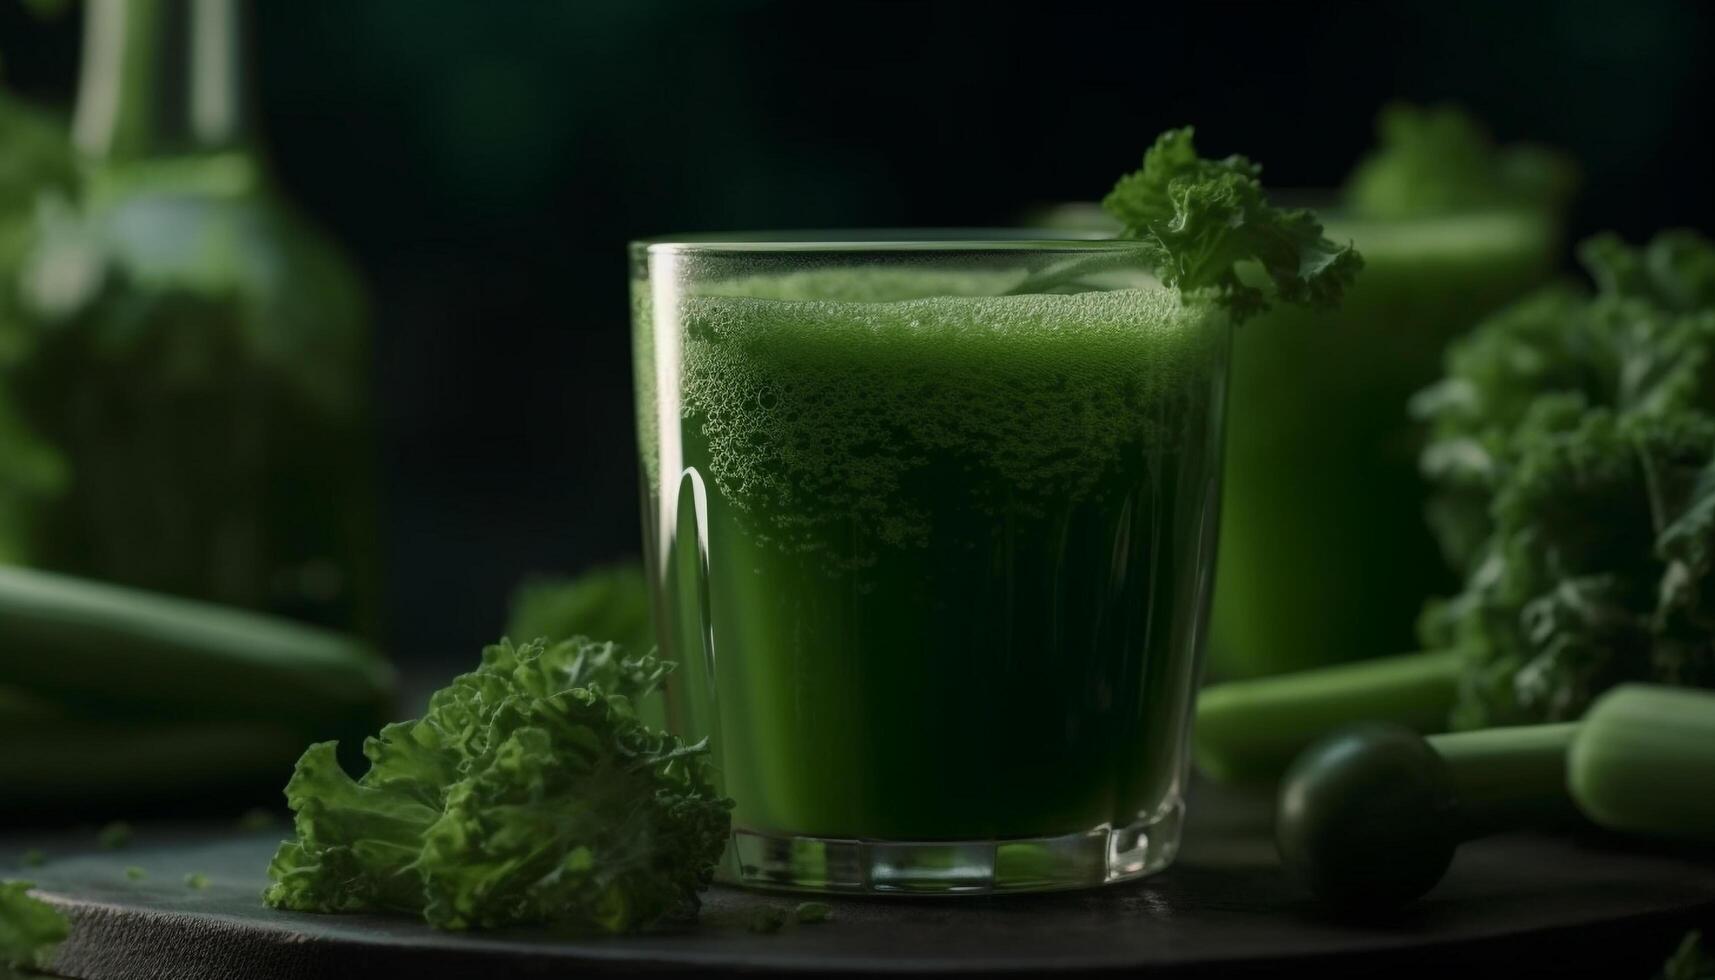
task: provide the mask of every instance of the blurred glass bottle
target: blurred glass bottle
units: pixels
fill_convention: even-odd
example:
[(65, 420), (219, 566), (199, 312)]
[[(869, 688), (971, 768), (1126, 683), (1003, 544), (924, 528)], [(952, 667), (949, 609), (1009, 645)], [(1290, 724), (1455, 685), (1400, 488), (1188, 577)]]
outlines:
[(8, 385), (29, 425), (63, 454), (70, 477), (56, 502), (33, 523), (27, 559), (41, 567), (264, 610), (373, 634), (378, 613), (372, 416), (367, 388), (368, 332), (362, 285), (342, 253), (289, 206), (271, 184), (255, 128), (244, 0), (92, 0), (87, 6), (82, 70), (72, 131), (81, 171), (77, 192), (39, 203), (35, 250), (24, 262), (18, 289), (31, 331)]

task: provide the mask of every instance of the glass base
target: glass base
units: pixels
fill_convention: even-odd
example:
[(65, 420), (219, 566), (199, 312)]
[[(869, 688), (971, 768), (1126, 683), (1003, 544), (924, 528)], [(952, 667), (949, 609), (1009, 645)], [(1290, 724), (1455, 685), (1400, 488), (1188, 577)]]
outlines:
[(810, 892), (881, 895), (966, 895), (1053, 891), (1093, 887), (1140, 878), (1168, 867), (1178, 850), (1184, 805), (1176, 802), (1159, 815), (1120, 828), (1100, 827), (1087, 832), (1050, 837), (1000, 840), (909, 842), (771, 835), (736, 828), (716, 878), (722, 882), (747, 887)]

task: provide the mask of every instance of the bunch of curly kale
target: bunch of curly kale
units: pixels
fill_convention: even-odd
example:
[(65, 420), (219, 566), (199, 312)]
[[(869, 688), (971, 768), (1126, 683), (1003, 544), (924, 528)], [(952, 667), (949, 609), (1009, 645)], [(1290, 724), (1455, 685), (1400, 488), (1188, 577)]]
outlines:
[(1635, 250), (1609, 235), (1586, 241), (1579, 255), (1598, 286), (1593, 296), (1566, 286), (1551, 287), (1497, 314), (1449, 349), (1446, 378), (1417, 397), (1413, 409), (1432, 424), (1421, 467), (1437, 488), (1428, 514), (1447, 557), (1466, 573), (1461, 594), (1428, 605), (1419, 628), (1426, 648), (1458, 648), (1466, 659), (1453, 726), (1463, 728), (1576, 718), (1598, 692), (1630, 679), (1715, 687), (1715, 320), (1715, 245), (1693, 232), (1674, 230)]
[(704, 745), (689, 746), (638, 721), (633, 704), (657, 688), (669, 666), (650, 655), (627, 659), (617, 646), (577, 637), (557, 644), (502, 642), (484, 649), (481, 666), (436, 692), (423, 719), (389, 725), (364, 745), (371, 769), (355, 781), (339, 767), (331, 741), (310, 747), (285, 791), (295, 814), (296, 839), (283, 843), (269, 868), (272, 882), (264, 897), (274, 907), (319, 912), (393, 911), (419, 913), (433, 926), (455, 929), (541, 922), (579, 931), (624, 932), (694, 912), (728, 837), (730, 802), (713, 791)]

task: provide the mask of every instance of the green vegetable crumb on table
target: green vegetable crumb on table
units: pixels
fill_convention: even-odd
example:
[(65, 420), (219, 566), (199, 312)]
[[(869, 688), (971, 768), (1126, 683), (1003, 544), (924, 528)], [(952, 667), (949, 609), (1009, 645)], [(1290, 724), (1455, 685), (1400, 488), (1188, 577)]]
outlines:
[(749, 930), (756, 933), (771, 934), (779, 932), (787, 922), (789, 917), (787, 912), (778, 906), (768, 905), (752, 909), (749, 920)]
[(100, 828), (97, 835), (97, 840), (100, 847), (109, 850), (123, 849), (133, 841), (134, 831), (131, 825), (124, 821), (113, 821)]
[(1671, 957), (1667, 960), (1658, 976), (1659, 980), (1715, 980), (1715, 957), (1702, 947), (1702, 932), (1694, 930), (1686, 935)]
[(125, 870), (125, 875), (128, 880), (135, 881), (142, 880), (147, 877), (146, 870), (138, 866), (128, 866)]
[(184, 883), (186, 887), (195, 890), (201, 890), (207, 888), (210, 883), (208, 876), (199, 872), (190, 872), (184, 878)]
[(795, 921), (801, 924), (815, 924), (829, 921), (833, 915), (833, 908), (825, 902), (810, 901), (798, 904), (795, 908), (793, 914)]
[(51, 961), (55, 948), (69, 934), (69, 923), (65, 916), (52, 906), (28, 895), (33, 883), (26, 881), (0, 881), (0, 965), (21, 969), (46, 969)]
[(640, 721), (632, 705), (656, 690), (671, 666), (649, 654), (630, 658), (618, 646), (579, 637), (555, 644), (502, 642), (484, 649), (480, 666), (434, 694), (423, 719), (389, 725), (364, 745), (371, 768), (355, 781), (339, 767), (331, 741), (313, 745), (304, 753), (286, 790), (297, 836), (281, 846), (270, 866), (266, 903), (277, 908), (318, 912), (385, 911), (415, 913), (440, 929), (468, 929), (543, 922), (576, 931), (619, 933), (694, 914), (728, 838), (730, 802), (715, 793), (704, 744), (689, 745)]

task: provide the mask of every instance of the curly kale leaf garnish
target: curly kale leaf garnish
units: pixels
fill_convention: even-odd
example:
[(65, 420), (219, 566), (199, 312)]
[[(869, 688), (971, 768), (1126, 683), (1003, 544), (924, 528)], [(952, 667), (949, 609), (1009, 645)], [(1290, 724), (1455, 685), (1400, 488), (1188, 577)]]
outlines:
[(1102, 204), (1124, 226), (1120, 236), (1147, 244), (1149, 259), (1159, 280), (1187, 295), (1205, 295), (1227, 309), (1235, 323), (1262, 311), (1275, 301), (1313, 306), (1336, 305), (1363, 264), (1352, 245), (1338, 245), (1323, 236), (1321, 224), (1310, 210), (1277, 208), (1269, 202), (1260, 182), (1261, 167), (1238, 155), (1214, 161), (1197, 156), (1192, 129), (1187, 127), (1164, 132), (1146, 153), (1140, 170), (1121, 178)]
[(21, 969), (45, 969), (49, 966), (55, 949), (69, 934), (69, 924), (64, 914), (50, 905), (27, 894), (33, 886), (29, 881), (0, 881), (0, 966)]

